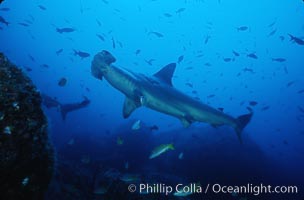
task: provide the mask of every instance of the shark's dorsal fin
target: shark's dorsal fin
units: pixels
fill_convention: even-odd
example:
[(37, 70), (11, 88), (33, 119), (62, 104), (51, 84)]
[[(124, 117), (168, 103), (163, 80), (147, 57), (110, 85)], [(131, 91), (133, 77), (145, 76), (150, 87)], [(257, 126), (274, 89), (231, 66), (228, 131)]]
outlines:
[(160, 70), (152, 76), (158, 77), (157, 78), (159, 79), (165, 83), (171, 86), (172, 86), (172, 77), (176, 67), (176, 63), (171, 63), (167, 65)]
[(141, 105), (137, 103), (133, 100), (127, 97), (126, 98), (124, 102), (123, 109), (123, 116), (124, 118), (128, 118), (134, 110), (140, 106)]

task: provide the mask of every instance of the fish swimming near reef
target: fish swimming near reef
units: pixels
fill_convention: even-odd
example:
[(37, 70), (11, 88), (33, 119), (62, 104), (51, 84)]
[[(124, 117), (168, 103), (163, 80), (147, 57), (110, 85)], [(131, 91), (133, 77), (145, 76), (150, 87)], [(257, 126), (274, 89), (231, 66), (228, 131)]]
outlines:
[(149, 158), (150, 159), (152, 159), (159, 156), (164, 153), (168, 151), (169, 150), (173, 150), (175, 149), (173, 145), (174, 144), (163, 144), (159, 146), (155, 148), (154, 148)]
[(91, 72), (94, 77), (101, 80), (104, 78), (115, 88), (124, 94), (126, 97), (123, 107), (123, 117), (128, 118), (134, 110), (139, 107), (144, 106), (162, 113), (176, 117), (181, 121), (184, 127), (189, 127), (194, 122), (203, 122), (208, 123), (215, 127), (222, 125), (228, 125), (234, 128), (241, 142), (241, 134), (243, 130), (249, 122), (253, 114), (252, 112), (241, 116), (237, 118), (233, 117), (207, 105), (191, 97), (184, 94), (173, 87), (171, 80), (176, 67), (176, 63), (170, 63), (152, 76), (146, 76), (142, 74), (135, 73), (127, 69), (114, 66), (113, 64), (116, 60), (112, 54), (105, 50), (95, 55), (91, 65)]

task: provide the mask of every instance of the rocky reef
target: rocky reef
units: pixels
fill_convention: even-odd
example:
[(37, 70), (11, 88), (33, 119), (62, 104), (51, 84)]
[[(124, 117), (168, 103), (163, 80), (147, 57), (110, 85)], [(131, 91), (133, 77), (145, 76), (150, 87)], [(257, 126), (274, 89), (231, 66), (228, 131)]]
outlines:
[(48, 135), (47, 120), (41, 108), (41, 98), (39, 93), (31, 80), (18, 67), (13, 64), (0, 52), (0, 187), (0, 193), (1, 199), (43, 199), (53, 172), (53, 150), (48, 139)]

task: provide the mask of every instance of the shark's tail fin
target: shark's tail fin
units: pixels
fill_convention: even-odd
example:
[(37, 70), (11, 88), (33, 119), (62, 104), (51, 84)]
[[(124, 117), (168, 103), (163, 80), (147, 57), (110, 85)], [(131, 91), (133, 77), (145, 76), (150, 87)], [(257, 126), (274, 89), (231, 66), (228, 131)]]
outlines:
[(240, 142), (241, 143), (242, 143), (242, 139), (241, 135), (243, 130), (250, 121), (253, 114), (253, 112), (251, 112), (251, 113), (239, 116), (236, 120), (236, 125), (235, 130), (237, 134), (238, 138)]

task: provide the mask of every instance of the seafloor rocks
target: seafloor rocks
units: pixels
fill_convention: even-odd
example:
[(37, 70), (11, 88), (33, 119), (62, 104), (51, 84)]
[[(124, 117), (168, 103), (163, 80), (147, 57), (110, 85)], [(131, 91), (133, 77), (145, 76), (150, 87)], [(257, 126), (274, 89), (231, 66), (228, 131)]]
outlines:
[(46, 118), (40, 106), (41, 102), (41, 98), (39, 93), (30, 79), (23, 74), (21, 70), (8, 61), (8, 59), (0, 52), (0, 199), (42, 199), (52, 176), (53, 168), (53, 151), (48, 139), (47, 122)]

